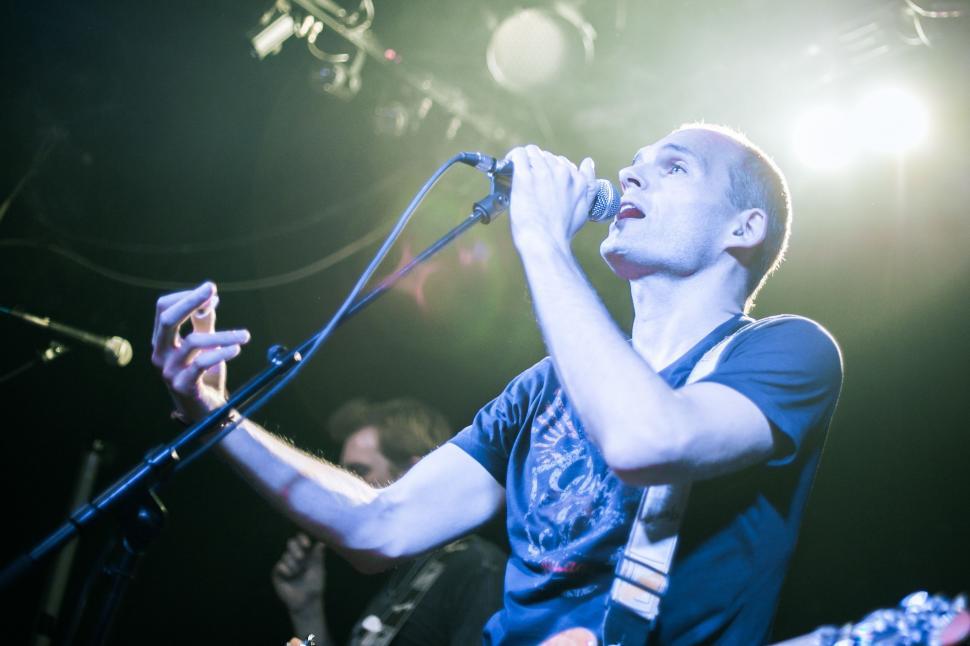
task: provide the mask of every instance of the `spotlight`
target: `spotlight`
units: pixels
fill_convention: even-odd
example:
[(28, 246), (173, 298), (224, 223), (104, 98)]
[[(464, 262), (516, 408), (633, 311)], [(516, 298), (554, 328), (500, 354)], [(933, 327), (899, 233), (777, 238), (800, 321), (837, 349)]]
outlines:
[(846, 167), (853, 159), (857, 152), (856, 137), (848, 114), (831, 106), (824, 106), (809, 111), (803, 114), (796, 123), (794, 137), (794, 145), (797, 156), (808, 166), (820, 170), (836, 170)]
[(279, 53), (283, 43), (296, 33), (297, 27), (295, 20), (288, 12), (278, 13), (271, 11), (264, 15), (260, 22), (262, 29), (251, 38), (252, 54), (261, 60), (270, 55)]
[(513, 92), (520, 93), (548, 87), (561, 78), (565, 71), (584, 67), (592, 61), (594, 53), (595, 30), (574, 7), (563, 3), (558, 3), (548, 8), (531, 8), (519, 10), (500, 23), (493, 32), (486, 53), (487, 67), (494, 80), (501, 86)]
[(861, 143), (867, 148), (881, 152), (901, 154), (916, 147), (925, 140), (929, 127), (929, 114), (924, 104), (914, 95), (898, 87), (884, 87), (872, 91), (862, 98), (856, 109), (856, 118)]

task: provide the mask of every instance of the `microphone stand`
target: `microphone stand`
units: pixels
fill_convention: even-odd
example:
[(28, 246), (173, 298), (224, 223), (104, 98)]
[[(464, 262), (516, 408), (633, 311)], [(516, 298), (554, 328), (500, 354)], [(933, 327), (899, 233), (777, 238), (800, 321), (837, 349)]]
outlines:
[[(222, 406), (166, 444), (149, 450), (141, 462), (96, 497), (73, 512), (66, 521), (28, 551), (6, 566), (0, 573), (0, 589), (4, 589), (106, 515), (113, 514), (119, 521), (119, 538), (114, 556), (108, 559), (109, 566), (104, 570), (110, 578), (110, 589), (101, 604), (91, 643), (100, 644), (105, 640), (123, 594), (143, 554), (163, 527), (166, 511), (155, 490), (174, 473), (204, 453), (237, 425), (229, 416), (235, 409), (245, 416), (246, 404), (298, 366), (317, 341), (315, 334), (292, 351), (276, 344), (267, 352), (269, 365), (245, 384)], [(493, 167), (485, 169), (490, 179), (490, 193), (474, 204), (472, 211), (466, 218), (406, 265), (383, 280), (372, 290), (354, 302), (336, 322), (336, 326), (343, 324), (373, 302), (418, 265), (431, 257), (479, 221), (485, 225), (509, 206), (511, 175)], [(212, 437), (183, 461), (183, 455), (191, 445), (214, 432)]]

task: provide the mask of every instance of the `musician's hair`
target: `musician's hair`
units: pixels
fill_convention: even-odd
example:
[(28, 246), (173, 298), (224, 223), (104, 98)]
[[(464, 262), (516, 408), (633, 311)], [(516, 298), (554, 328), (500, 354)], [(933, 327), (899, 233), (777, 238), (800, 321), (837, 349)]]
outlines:
[(359, 398), (344, 403), (330, 416), (327, 426), (328, 433), (335, 442), (342, 444), (354, 433), (366, 427), (374, 427), (378, 433), (380, 452), (397, 467), (405, 470), (410, 467), (413, 458), (423, 456), (450, 438), (453, 432), (445, 417), (436, 409), (415, 399), (399, 398), (383, 402), (372, 402)]
[(789, 189), (784, 174), (771, 157), (739, 131), (726, 126), (702, 123), (689, 123), (681, 126), (674, 132), (699, 129), (717, 133), (733, 141), (742, 152), (741, 159), (730, 166), (729, 173), (730, 183), (728, 197), (732, 206), (740, 211), (759, 207), (767, 217), (767, 227), (764, 241), (755, 249), (748, 266), (749, 273), (745, 311), (749, 309), (770, 275), (776, 271), (784, 259), (791, 233), (792, 209)]

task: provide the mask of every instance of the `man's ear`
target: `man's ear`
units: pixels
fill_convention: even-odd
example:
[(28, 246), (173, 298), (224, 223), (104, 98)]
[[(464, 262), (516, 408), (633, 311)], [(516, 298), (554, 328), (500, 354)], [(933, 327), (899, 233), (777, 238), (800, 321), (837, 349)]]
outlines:
[(767, 231), (767, 216), (761, 208), (752, 208), (737, 213), (731, 220), (732, 225), (728, 232), (726, 247), (732, 250), (752, 249), (764, 241)]

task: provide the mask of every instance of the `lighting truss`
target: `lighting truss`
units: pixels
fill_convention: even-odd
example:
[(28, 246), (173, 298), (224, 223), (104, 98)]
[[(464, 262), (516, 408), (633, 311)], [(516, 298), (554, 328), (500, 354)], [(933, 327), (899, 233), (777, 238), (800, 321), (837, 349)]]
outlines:
[[(279, 52), (284, 42), (294, 37), (305, 40), (310, 54), (327, 64), (330, 72), (322, 88), (329, 93), (349, 101), (361, 88), (363, 66), (368, 61), (381, 66), (400, 82), (451, 116), (449, 133), (465, 124), (484, 137), (505, 145), (517, 141), (521, 138), (479, 108), (461, 89), (437, 79), (427, 71), (415, 69), (403, 62), (398, 52), (382, 46), (372, 29), (375, 11), (372, 0), (362, 0), (357, 10), (350, 12), (328, 0), (279, 0), (261, 17), (259, 29), (251, 38), (254, 55), (261, 60)], [(323, 51), (316, 43), (326, 29), (346, 41), (349, 51), (337, 53)]]

